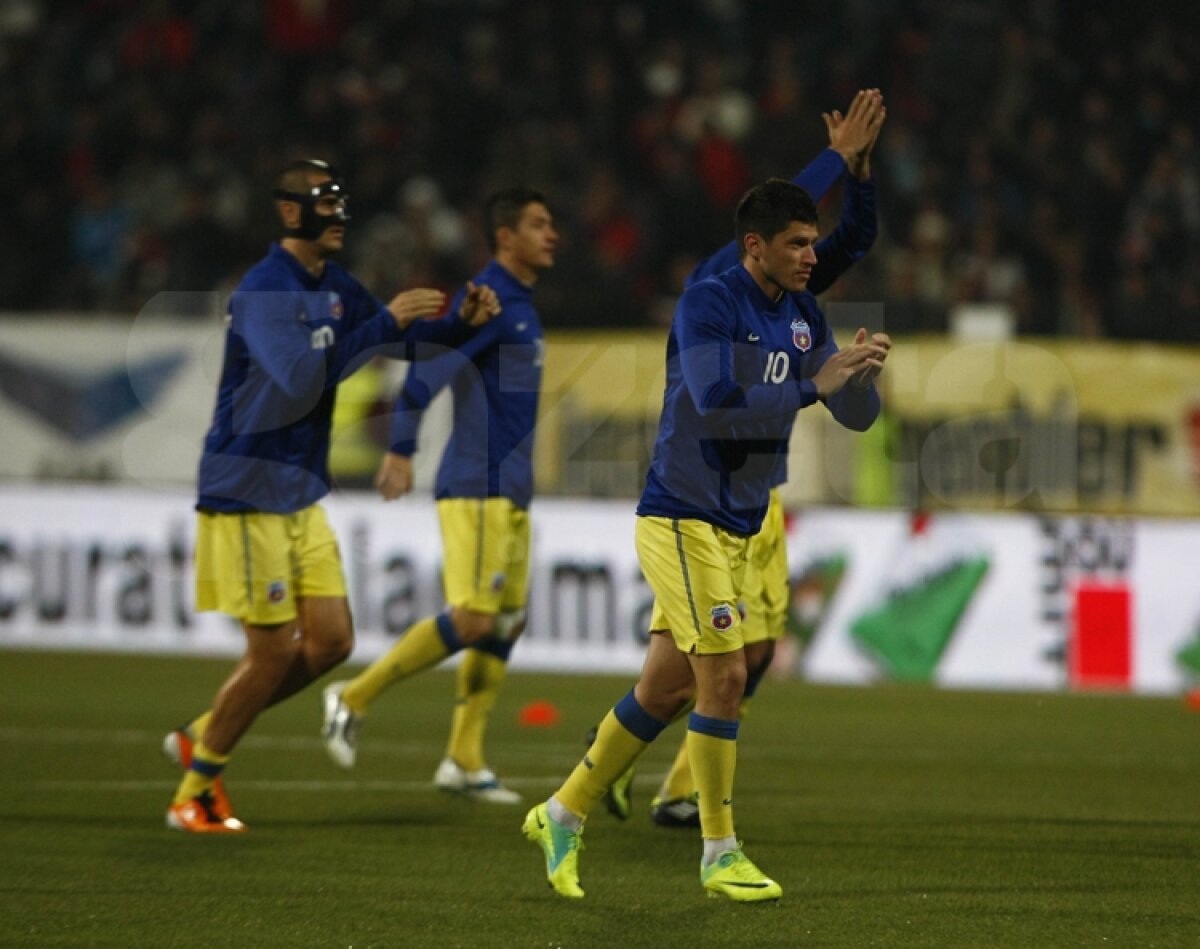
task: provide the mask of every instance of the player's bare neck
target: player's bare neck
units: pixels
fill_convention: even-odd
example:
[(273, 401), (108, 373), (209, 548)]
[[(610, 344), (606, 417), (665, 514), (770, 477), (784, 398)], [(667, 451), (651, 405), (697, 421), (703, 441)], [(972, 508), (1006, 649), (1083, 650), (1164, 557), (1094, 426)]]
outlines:
[(281, 247), (293, 255), (310, 274), (315, 277), (321, 277), (325, 267), (325, 260), (313, 242), (292, 238), (284, 238), (281, 242)]
[(763, 270), (753, 258), (748, 257), (744, 260), (743, 265), (756, 284), (773, 305), (779, 303), (784, 296), (785, 292), (783, 288)]
[(532, 287), (537, 281), (539, 274), (537, 270), (522, 261), (513, 254), (507, 253), (503, 250), (498, 250), (495, 259), (499, 264), (525, 286)]

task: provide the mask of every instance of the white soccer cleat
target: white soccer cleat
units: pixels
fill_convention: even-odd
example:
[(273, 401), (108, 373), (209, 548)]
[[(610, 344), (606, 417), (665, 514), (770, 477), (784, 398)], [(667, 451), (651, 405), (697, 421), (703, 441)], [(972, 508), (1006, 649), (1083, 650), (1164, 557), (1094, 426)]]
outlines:
[(501, 784), (493, 770), (487, 767), (469, 772), (464, 769), (448, 756), (440, 764), (434, 776), (433, 783), (438, 789), (449, 792), (463, 794), (471, 798), (495, 804), (515, 805), (520, 803), (522, 799), (519, 793)]
[(347, 684), (344, 680), (329, 684), (323, 692), (324, 723), (322, 733), (327, 752), (334, 763), (345, 769), (352, 769), (356, 762), (358, 734), (361, 728), (363, 719), (351, 709), (342, 699), (342, 693)]

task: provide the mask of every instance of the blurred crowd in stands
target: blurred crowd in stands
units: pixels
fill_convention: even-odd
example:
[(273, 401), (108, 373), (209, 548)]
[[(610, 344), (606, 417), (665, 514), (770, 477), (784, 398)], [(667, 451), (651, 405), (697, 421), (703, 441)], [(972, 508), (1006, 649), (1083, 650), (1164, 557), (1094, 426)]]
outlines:
[[(559, 0), (4, 0), (0, 7), (0, 186), (10, 221), (0, 266), (0, 310), (137, 310), (159, 291), (226, 291), (276, 234), (268, 195), (274, 172), (285, 158), (323, 156), (341, 165), (350, 186), (353, 222), (346, 263), (380, 295), (404, 285), (454, 285), (485, 258), (477, 208), (490, 189), (523, 181), (549, 193), (563, 236), (559, 264), (538, 292), (548, 327), (642, 326), (664, 320), (692, 262), (731, 238), (732, 209), (746, 186), (769, 175), (793, 176), (827, 141), (820, 112), (847, 106), (857, 87), (879, 86), (890, 113), (873, 165), (880, 188), (881, 237), (872, 256), (836, 289), (836, 300), (883, 301), (886, 327), (893, 332), (944, 331), (958, 303), (1005, 303), (1023, 334), (1200, 342), (1200, 113), (1197, 108), (1200, 30), (1189, 4), (1116, 5), (1060, 0), (855, 0), (809, 5), (787, 0), (623, 0), (582, 4)], [(821, 209), (828, 226), (837, 220), (835, 194)], [(208, 295), (183, 308), (206, 313)]]

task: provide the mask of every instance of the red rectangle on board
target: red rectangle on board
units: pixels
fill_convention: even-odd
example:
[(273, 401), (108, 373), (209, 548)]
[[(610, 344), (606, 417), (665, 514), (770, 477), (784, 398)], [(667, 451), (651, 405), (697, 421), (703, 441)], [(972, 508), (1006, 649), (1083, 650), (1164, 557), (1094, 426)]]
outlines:
[(1132, 674), (1132, 596), (1126, 585), (1081, 584), (1076, 590), (1069, 653), (1070, 685), (1088, 688), (1125, 688), (1129, 686)]

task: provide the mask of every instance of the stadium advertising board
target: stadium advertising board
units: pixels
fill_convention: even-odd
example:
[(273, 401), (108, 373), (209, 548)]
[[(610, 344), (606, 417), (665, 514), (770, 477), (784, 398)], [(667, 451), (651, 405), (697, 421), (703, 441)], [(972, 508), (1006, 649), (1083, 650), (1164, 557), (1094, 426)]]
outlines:
[[(1022, 341), (964, 344), (940, 338), (904, 339), (893, 351), (885, 377), (885, 418), (866, 436), (848, 435), (818, 412), (800, 412), (785, 497), (796, 504), (855, 502), (943, 510), (1033, 510), (1200, 516), (1200, 350), (1139, 344)], [(191, 485), (210, 415), (225, 333), (217, 318), (195, 323), (145, 314), (131, 321), (14, 317), (0, 321), (0, 419), (7, 449), (0, 458), (0, 479), (94, 479), (150, 485)], [(557, 333), (549, 336), (535, 459), (539, 493), (579, 497), (634, 497), (640, 492), (655, 435), (662, 394), (663, 332), (658, 330), (623, 333)], [(430, 485), (450, 419), (444, 392), (426, 418), (415, 468), (418, 491)], [(403, 364), (391, 363), (374, 375), (386, 393), (341, 392), (340, 403), (356, 398), (377, 413), (404, 374)], [(333, 439), (333, 466), (339, 466), (345, 429)], [(378, 418), (359, 419), (359, 429), (387, 430)]]
[[(1200, 594), (1178, 579), (1200, 572), (1200, 522), (1092, 517), (946, 513), (915, 517), (899, 512), (812, 509), (791, 520), (788, 537), (791, 583), (789, 629), (780, 664), (817, 681), (865, 684), (885, 680), (928, 682), (949, 687), (1031, 689), (1098, 688), (1165, 694), (1191, 687), (1200, 676)], [(0, 495), (0, 645), (16, 648), (66, 648), (236, 655), (243, 641), (235, 625), (221, 615), (192, 613), (191, 549), (193, 525), (190, 494), (112, 489), (7, 488)], [(544, 500), (535, 503), (530, 625), (512, 660), (518, 669), (636, 673), (641, 664), (651, 598), (635, 561), (632, 502)], [(440, 542), (434, 509), (422, 498), (386, 504), (368, 495), (338, 495), (326, 502), (340, 541), (358, 633), (356, 660), (378, 657), (411, 621), (440, 608)]]

